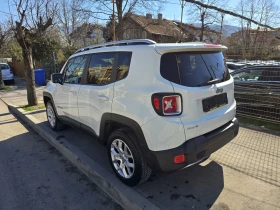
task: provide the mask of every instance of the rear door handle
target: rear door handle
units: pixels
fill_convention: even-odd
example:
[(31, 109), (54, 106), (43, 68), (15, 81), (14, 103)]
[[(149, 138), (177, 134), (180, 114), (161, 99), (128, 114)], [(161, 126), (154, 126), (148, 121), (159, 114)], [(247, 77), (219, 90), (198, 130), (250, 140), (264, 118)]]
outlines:
[(73, 91), (69, 91), (74, 95), (77, 95), (77, 92)]
[(98, 99), (104, 101), (108, 101), (109, 99), (109, 97), (105, 96), (98, 96)]

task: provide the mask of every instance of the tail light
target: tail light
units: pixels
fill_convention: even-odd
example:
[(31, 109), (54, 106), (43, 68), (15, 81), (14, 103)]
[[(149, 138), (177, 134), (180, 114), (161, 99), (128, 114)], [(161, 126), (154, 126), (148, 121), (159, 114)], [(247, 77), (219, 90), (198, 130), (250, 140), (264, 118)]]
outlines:
[(167, 93), (157, 93), (152, 95), (152, 101), (153, 107), (156, 113), (162, 116), (169, 116), (180, 115), (182, 112), (182, 99), (180, 94), (176, 94), (172, 93), (173, 94)]
[(10, 68), (10, 74), (13, 74), (13, 72)]
[(185, 162), (185, 156), (183, 153), (182, 155), (178, 155), (174, 157), (174, 163), (179, 164)]

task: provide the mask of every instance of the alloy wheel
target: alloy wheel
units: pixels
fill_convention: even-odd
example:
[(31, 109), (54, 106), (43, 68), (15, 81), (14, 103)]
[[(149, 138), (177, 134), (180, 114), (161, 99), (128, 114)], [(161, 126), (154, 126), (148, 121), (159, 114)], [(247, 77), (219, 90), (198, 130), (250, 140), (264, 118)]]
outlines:
[(111, 159), (115, 169), (121, 177), (128, 179), (132, 177), (134, 173), (135, 168), (135, 164), (133, 156), (131, 152), (131, 151), (126, 143), (120, 139), (116, 139), (112, 142), (111, 147)]

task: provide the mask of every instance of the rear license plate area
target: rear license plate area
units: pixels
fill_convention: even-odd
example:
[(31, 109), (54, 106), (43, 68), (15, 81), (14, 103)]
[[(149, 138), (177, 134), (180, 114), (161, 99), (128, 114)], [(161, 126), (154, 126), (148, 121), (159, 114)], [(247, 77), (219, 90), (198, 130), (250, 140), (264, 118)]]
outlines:
[(227, 95), (226, 93), (222, 93), (224, 94), (216, 95), (215, 96), (202, 100), (203, 110), (204, 112), (208, 112), (218, 108), (227, 104), (228, 104), (228, 100)]

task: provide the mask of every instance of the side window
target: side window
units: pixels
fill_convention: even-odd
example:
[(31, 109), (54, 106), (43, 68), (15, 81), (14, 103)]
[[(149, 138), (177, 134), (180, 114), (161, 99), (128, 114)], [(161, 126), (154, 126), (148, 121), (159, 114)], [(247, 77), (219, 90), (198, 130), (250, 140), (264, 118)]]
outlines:
[(245, 70), (241, 72), (233, 75), (234, 80), (247, 81), (258, 81), (263, 80), (262, 77), (262, 73), (263, 75), (264, 70)]
[(161, 76), (167, 80), (168, 80), (177, 84), (180, 84), (179, 77), (177, 62), (175, 53), (165, 53), (167, 54), (163, 54), (161, 58), (161, 65), (160, 70)]
[(95, 53), (97, 54), (92, 54), (90, 60), (88, 71), (87, 80), (87, 84), (105, 85), (109, 83), (111, 78), (112, 70), (114, 63), (115, 53)]
[(80, 56), (73, 58), (69, 60), (66, 67), (65, 68), (65, 75), (64, 82), (66, 83), (79, 84), (81, 81), (82, 76), (85, 65), (87, 58), (87, 56)]
[(119, 55), (118, 61), (118, 65), (117, 70), (118, 68), (117, 77), (117, 81), (125, 78), (128, 74), (130, 66), (131, 59), (132, 53), (130, 52), (120, 52)]

